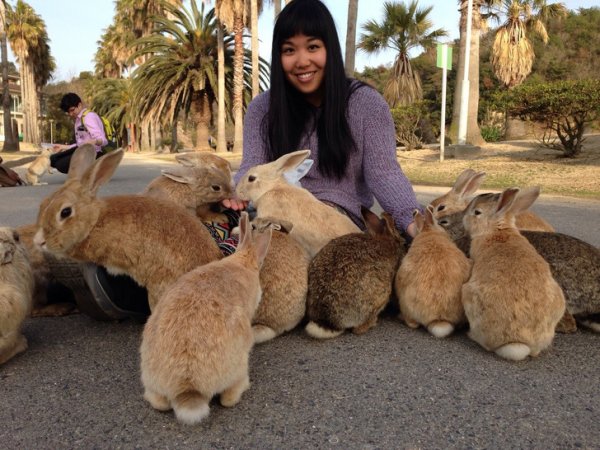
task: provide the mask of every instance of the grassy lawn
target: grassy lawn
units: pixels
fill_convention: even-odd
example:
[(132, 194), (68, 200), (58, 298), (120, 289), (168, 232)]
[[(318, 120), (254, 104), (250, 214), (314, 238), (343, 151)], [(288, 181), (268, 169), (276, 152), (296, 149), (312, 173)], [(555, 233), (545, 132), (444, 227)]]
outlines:
[(471, 159), (460, 159), (446, 158), (443, 162), (439, 162), (439, 150), (427, 149), (407, 151), (398, 151), (398, 159), (404, 172), (414, 185), (451, 186), (460, 172), (466, 168), (471, 168), (478, 171), (484, 171), (487, 175), (482, 187), (490, 189), (501, 189), (513, 186), (523, 187), (540, 185), (542, 193), (563, 195), (587, 198), (600, 199), (600, 135), (587, 136), (581, 155), (575, 158), (563, 158), (560, 152), (540, 147), (535, 141), (520, 141), (493, 143), (486, 144), (482, 149), (481, 154)]

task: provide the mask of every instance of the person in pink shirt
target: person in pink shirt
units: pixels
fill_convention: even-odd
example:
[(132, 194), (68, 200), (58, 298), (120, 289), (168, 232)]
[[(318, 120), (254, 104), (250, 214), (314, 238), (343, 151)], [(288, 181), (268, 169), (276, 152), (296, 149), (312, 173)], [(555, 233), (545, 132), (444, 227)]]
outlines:
[[(62, 173), (68, 173), (71, 157), (76, 148), (84, 144), (92, 144), (96, 149), (97, 157), (102, 156), (102, 147), (108, 144), (101, 118), (94, 112), (89, 110), (84, 106), (80, 97), (74, 93), (67, 93), (61, 98), (60, 108), (74, 120), (75, 135), (76, 143), (68, 145), (58, 144), (53, 146), (54, 153), (50, 158), (51, 166)], [(84, 123), (81, 118), (87, 110)]]

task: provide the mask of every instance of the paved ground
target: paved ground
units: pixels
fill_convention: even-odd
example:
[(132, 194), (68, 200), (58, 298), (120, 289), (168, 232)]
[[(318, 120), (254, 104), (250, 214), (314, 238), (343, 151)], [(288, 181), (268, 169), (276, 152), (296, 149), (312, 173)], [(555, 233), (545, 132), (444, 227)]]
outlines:
[[(311, 340), (300, 329), (254, 348), (251, 357), (251, 387), (237, 406), (229, 410), (213, 402), (210, 417), (196, 428), (178, 424), (171, 413), (154, 412), (141, 398), (138, 349), (143, 325), (132, 321), (117, 323), (97, 322), (82, 315), (27, 320), (24, 331), (31, 345), (28, 351), (0, 368), (0, 447), (8, 449), (37, 448), (338, 448), (342, 449), (417, 448), (600, 448), (600, 336), (583, 330), (573, 335), (558, 335), (551, 349), (535, 360), (510, 364), (482, 350), (462, 333), (445, 340), (437, 340), (421, 330), (409, 330), (388, 311), (378, 326), (361, 337), (348, 334), (327, 342)], [(599, 245), (600, 202), (544, 197), (534, 207), (561, 230)], [(17, 225), (34, 221), (40, 200), (63, 182), (63, 174), (48, 176), (49, 185), (0, 189), (0, 216), (4, 224)], [(128, 154), (120, 169), (101, 195), (139, 191), (167, 163)], [(437, 195), (437, 190), (416, 188), (420, 201), (425, 202)]]

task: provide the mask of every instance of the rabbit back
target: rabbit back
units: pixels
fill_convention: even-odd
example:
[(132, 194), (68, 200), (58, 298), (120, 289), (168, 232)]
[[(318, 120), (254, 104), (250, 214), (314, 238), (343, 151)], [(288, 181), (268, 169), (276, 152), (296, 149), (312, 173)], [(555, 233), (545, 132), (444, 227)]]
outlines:
[[(466, 318), (461, 300), (462, 292), (462, 286), (469, 277), (471, 264), (467, 258), (441, 229), (419, 233), (414, 239), (406, 255), (403, 259), (395, 278), (395, 289), (402, 317), (408, 325), (413, 327), (420, 325), (430, 328), (430, 332), (442, 338), (451, 332), (458, 326), (466, 322)], [(442, 328), (448, 333), (438, 331), (442, 322), (450, 324)]]
[(403, 242), (393, 239), (376, 239), (364, 233), (353, 233), (336, 238), (323, 247), (309, 265), (307, 304), (307, 316), (310, 322), (307, 326), (307, 332), (314, 337), (332, 337), (348, 329), (360, 333), (374, 325), (378, 315), (388, 302), (392, 293), (393, 281), (399, 262), (404, 254)]
[(308, 256), (300, 244), (286, 233), (278, 231), (273, 231), (271, 244), (260, 272), (260, 281), (262, 288), (262, 299), (252, 321), (255, 338), (255, 343), (263, 342), (292, 329), (298, 325), (305, 315), (306, 309), (306, 299), (308, 284)]
[(497, 351), (507, 344), (524, 344), (529, 347), (531, 356), (535, 356), (551, 344), (556, 326), (565, 311), (565, 303), (562, 291), (552, 276), (548, 265), (525, 238), (520, 235), (516, 229), (498, 231), (490, 235), (472, 238), (470, 254), (474, 262), (470, 279), (463, 287), (463, 304), (470, 327), (469, 336), (489, 351)]

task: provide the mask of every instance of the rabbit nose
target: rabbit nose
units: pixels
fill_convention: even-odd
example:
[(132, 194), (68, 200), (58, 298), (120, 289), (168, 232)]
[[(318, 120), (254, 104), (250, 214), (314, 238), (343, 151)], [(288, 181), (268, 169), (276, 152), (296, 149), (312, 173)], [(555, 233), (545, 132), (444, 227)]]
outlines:
[(40, 229), (35, 233), (33, 241), (36, 246), (43, 247), (45, 244), (45, 237), (42, 229)]

